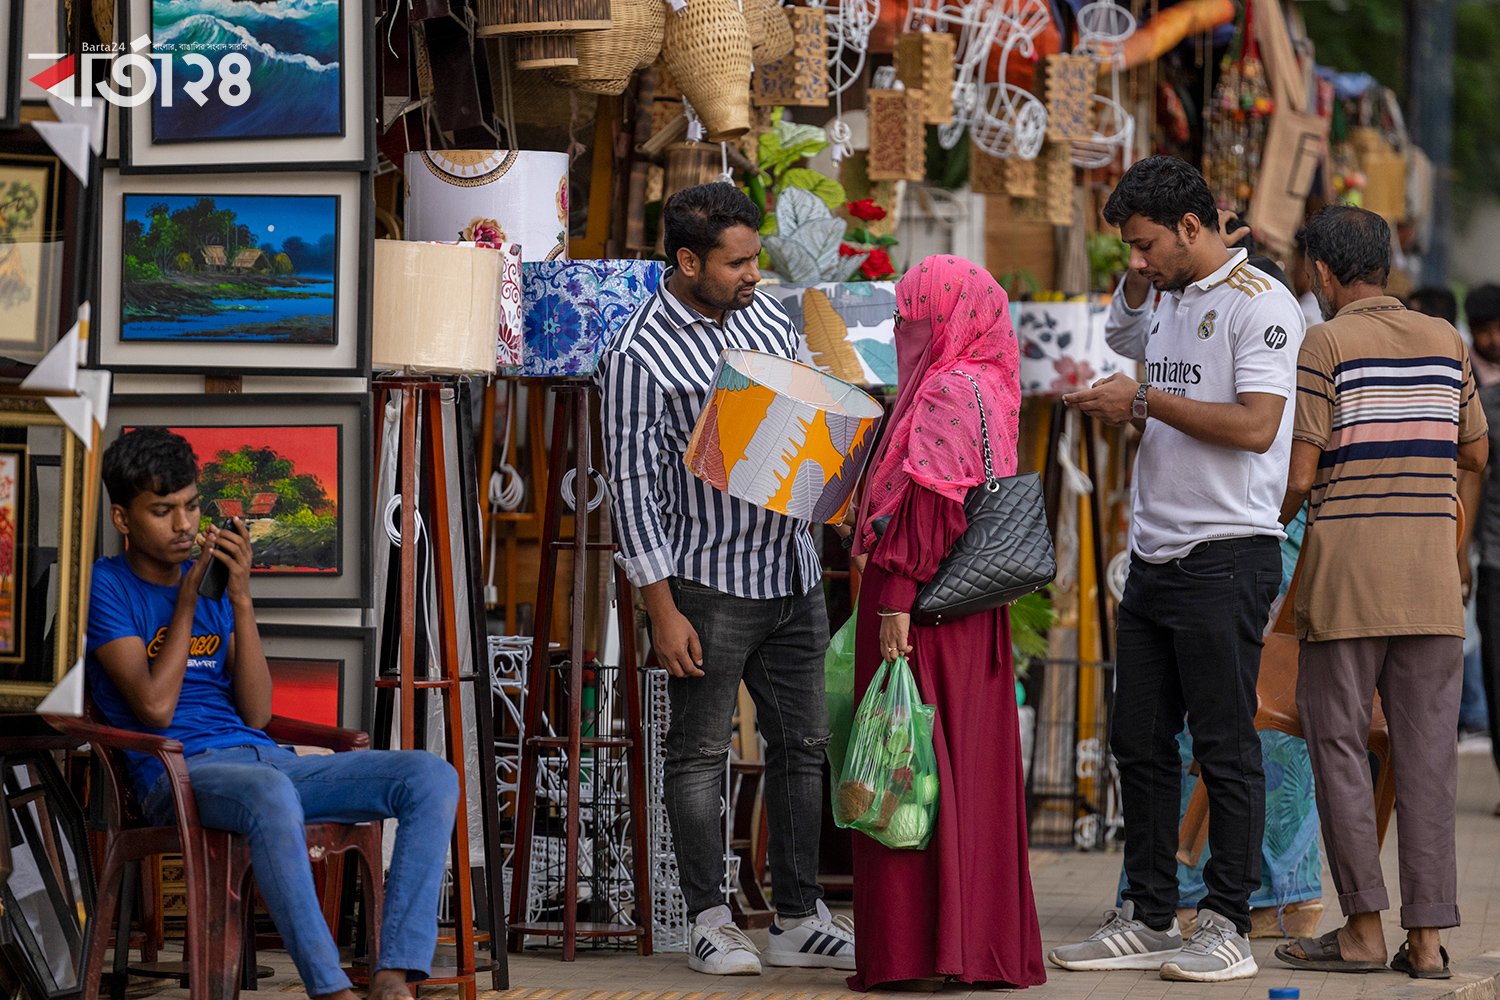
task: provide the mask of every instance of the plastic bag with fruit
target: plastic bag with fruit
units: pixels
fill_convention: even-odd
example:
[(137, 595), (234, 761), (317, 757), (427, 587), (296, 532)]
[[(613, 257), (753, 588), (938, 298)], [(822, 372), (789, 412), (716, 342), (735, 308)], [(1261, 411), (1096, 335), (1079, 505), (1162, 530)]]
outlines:
[(857, 710), (842, 773), (838, 776), (834, 806), (835, 820), (840, 827), (858, 829), (890, 848), (919, 849), (926, 848), (935, 826), (940, 791), (932, 735), (935, 707), (922, 704), (911, 669), (903, 657), (893, 663), (880, 665)]

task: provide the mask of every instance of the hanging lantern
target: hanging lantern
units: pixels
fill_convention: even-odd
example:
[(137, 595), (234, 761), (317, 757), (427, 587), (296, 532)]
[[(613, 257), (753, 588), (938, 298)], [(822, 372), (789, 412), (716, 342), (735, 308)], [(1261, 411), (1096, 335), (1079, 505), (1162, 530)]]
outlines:
[(994, 156), (984, 151), (976, 144), (970, 143), (970, 159), (969, 182), (971, 191), (976, 194), (999, 196), (1010, 194), (1006, 182), (1006, 167), (1011, 160)]
[(477, 34), (483, 36), (510, 36), (513, 40), (514, 67), (518, 69), (538, 69), (578, 65), (575, 37), (578, 33), (606, 29), (612, 26), (609, 0), (476, 0)]
[[(752, 48), (752, 63), (757, 68), (779, 60), (791, 53), (795, 45), (794, 33), (786, 10), (775, 0), (750, 0), (760, 11), (759, 32), (751, 30)], [(751, 19), (747, 13), (747, 22)]]
[(1088, 56), (1062, 55), (1053, 54), (1045, 57), (1044, 68), (1045, 103), (1047, 114), (1047, 139), (1053, 141), (1077, 141), (1086, 140), (1092, 137), (1093, 96), (1098, 73), (1094, 60)]
[(649, 67), (660, 53), (664, 31), (666, 8), (660, 0), (611, 0), (610, 9), (613, 26), (604, 30), (581, 33), (576, 40), (577, 65), (551, 69), (550, 74), (559, 85), (584, 92), (614, 96), (622, 95), (635, 71)]
[(926, 96), (924, 116), (926, 124), (947, 124), (953, 121), (952, 92), (955, 72), (956, 37), (945, 31), (902, 32), (897, 38), (895, 53), (896, 73), (908, 90), (921, 90)]
[(791, 52), (781, 59), (762, 66), (755, 75), (755, 90), (754, 101), (757, 106), (828, 106), (827, 72), (828, 46), (827, 14), (823, 8), (795, 7), (784, 10), (792, 29), (793, 45)]
[(683, 96), (690, 102), (707, 130), (710, 142), (734, 140), (749, 131), (749, 99), (751, 68), (751, 49), (745, 19), (736, 0), (691, 0), (682, 11), (667, 15), (662, 54), (662, 59)]
[(909, 89), (876, 90), (867, 91), (867, 105), (869, 121), (869, 156), (868, 177), (872, 180), (922, 180), (925, 176), (925, 150), (924, 95), (922, 91)]
[(471, 240), (520, 243), (526, 260), (567, 259), (567, 191), (568, 157), (565, 153), (506, 150), (429, 150), (409, 152), (404, 162), (407, 190), (405, 234), (409, 240), (430, 241)]
[(1067, 143), (1048, 142), (1044, 145), (1042, 153), (1034, 162), (1018, 161), (1033, 169), (1035, 196), (1020, 197), (1016, 203), (1016, 217), (1022, 221), (1049, 223), (1053, 225), (1065, 226), (1073, 224), (1074, 170), (1071, 160), (1071, 146)]

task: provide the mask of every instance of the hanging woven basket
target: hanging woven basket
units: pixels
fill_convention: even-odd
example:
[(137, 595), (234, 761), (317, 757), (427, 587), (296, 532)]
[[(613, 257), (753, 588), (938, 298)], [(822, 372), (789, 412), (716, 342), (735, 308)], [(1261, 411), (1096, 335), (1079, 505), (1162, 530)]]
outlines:
[(551, 78), (559, 85), (584, 92), (614, 96), (623, 93), (635, 72), (652, 64), (661, 50), (667, 7), (663, 0), (610, 0), (610, 12), (613, 25), (610, 29), (579, 34), (576, 41), (578, 65), (561, 67), (550, 71)]
[(736, 0), (690, 0), (684, 11), (666, 16), (662, 58), (675, 81), (702, 121), (711, 141), (734, 140), (749, 131), (749, 96), (751, 70), (751, 48), (745, 19)]
[(511, 36), (516, 69), (541, 69), (577, 65), (579, 61), (575, 42), (579, 33), (601, 31), (611, 27), (610, 0), (476, 0), (477, 34), (485, 36)]
[(794, 46), (794, 33), (787, 11), (775, 0), (749, 0), (750, 4), (759, 7), (762, 26), (760, 41), (756, 44), (752, 34), (752, 63), (757, 68), (777, 61), (790, 54)]

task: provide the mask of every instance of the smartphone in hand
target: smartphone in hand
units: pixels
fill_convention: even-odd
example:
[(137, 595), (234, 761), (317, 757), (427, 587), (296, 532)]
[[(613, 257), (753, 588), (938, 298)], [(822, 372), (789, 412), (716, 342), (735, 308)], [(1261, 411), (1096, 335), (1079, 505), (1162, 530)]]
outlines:
[[(200, 582), (198, 592), (200, 596), (212, 600), (220, 600), (226, 591), (229, 575), (229, 565), (215, 557), (211, 562)], [(237, 530), (231, 517), (226, 517), (217, 522), (217, 526), (221, 532)]]

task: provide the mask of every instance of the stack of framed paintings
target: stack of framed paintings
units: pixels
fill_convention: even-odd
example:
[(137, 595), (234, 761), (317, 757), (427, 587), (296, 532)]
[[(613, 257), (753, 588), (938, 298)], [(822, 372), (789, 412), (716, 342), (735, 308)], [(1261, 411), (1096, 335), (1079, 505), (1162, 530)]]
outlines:
[[(283, 609), (323, 625), (291, 627), (261, 622), (282, 714), (335, 725), (364, 726), (370, 640), (353, 614), (371, 605), (372, 398), (369, 393), (376, 138), (376, 0), (114, 0), (113, 45), (149, 56), (157, 82), (148, 99), (108, 107), (103, 169), (97, 185), (99, 246), (87, 364), (117, 373), (103, 446), (132, 427), (165, 426), (189, 439), (199, 460), (203, 517), (241, 516), (253, 542), (252, 598), (267, 620)], [(100, 518), (101, 555), (121, 551), (118, 534)], [(183, 394), (183, 376), (205, 378), (203, 394)], [(256, 377), (279, 377), (274, 391), (259, 391)]]

